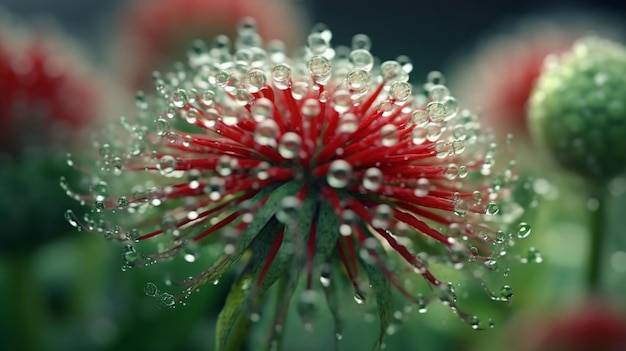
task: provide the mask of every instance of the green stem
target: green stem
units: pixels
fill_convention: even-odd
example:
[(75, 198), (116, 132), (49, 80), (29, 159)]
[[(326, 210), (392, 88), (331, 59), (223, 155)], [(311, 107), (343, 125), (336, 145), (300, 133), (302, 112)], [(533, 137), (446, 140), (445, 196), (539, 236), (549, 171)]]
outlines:
[(605, 224), (605, 215), (607, 210), (606, 205), (606, 190), (601, 187), (597, 187), (592, 196), (597, 200), (598, 204), (597, 209), (591, 213), (590, 224), (590, 235), (589, 256), (587, 278), (587, 287), (591, 292), (595, 292), (601, 288), (601, 282), (602, 278), (601, 274), (602, 266), (602, 244), (606, 229)]
[(43, 330), (43, 303), (41, 300), (41, 292), (33, 276), (32, 257), (28, 254), (11, 256), (8, 267), (9, 288), (8, 311), (9, 315), (12, 315), (10, 329), (12, 329), (11, 335), (16, 349), (27, 351), (34, 351), (41, 350), (41, 333)]

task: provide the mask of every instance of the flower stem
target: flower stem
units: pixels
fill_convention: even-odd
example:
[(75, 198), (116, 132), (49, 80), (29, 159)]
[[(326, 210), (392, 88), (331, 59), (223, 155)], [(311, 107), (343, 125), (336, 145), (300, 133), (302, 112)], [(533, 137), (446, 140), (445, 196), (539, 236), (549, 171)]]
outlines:
[(605, 224), (606, 204), (606, 190), (599, 185), (592, 194), (592, 198), (597, 201), (597, 208), (591, 212), (590, 223), (590, 235), (589, 254), (587, 278), (587, 287), (591, 292), (595, 292), (601, 288), (602, 278), (601, 274), (602, 264), (602, 257), (601, 253), (603, 245), (602, 244), (606, 229)]

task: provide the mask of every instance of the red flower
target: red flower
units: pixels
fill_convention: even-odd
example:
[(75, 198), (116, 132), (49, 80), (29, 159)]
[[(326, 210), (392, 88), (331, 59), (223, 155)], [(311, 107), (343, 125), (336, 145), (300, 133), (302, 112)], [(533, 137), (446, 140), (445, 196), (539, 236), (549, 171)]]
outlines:
[[(441, 299), (477, 328), (479, 323), (459, 310), (452, 284), (437, 277), (434, 269), (471, 267), (470, 277), (481, 277), (486, 271), (497, 270), (497, 264), (513, 241), (513, 234), (501, 223), (514, 215), (507, 193), (516, 176), (509, 164), (499, 173), (494, 166), (498, 147), (469, 110), (460, 110), (436, 71), (431, 74), (423, 92), (407, 82), (411, 64), (405, 60), (377, 63), (369, 51), (369, 39), (363, 35), (355, 36), (352, 49), (330, 47), (330, 31), (323, 28), (310, 34), (308, 49), (293, 59), (280, 52), (263, 49), (253, 26), (240, 32), (239, 43), (248, 43), (231, 55), (228, 47), (207, 48), (196, 42), (188, 66), (156, 77), (157, 96), (138, 96), (139, 115), (132, 119), (122, 119), (122, 130), (112, 128), (99, 147), (100, 156), (91, 195), (70, 194), (94, 207), (94, 216), (81, 223), (69, 213), (72, 225), (126, 243), (123, 255), (127, 268), (147, 265), (181, 256), (190, 263), (214, 247), (224, 248), (219, 259), (201, 273), (181, 283), (186, 293), (176, 297), (149, 283), (145, 291), (171, 305), (209, 280), (214, 282), (240, 262), (245, 267), (233, 287), (218, 323), (218, 350), (243, 337), (236, 335), (236, 322), (241, 314), (256, 313), (256, 303), (276, 281), (284, 283), (273, 325), (283, 326), (286, 307), (300, 280), (305, 282), (298, 310), (307, 326), (312, 325), (312, 305), (319, 303), (318, 288), (326, 292), (332, 306), (335, 288), (347, 281), (359, 305), (371, 297), (377, 304), (381, 320), (380, 345), (391, 319), (391, 287), (425, 310), (428, 300)], [(420, 294), (413, 292), (403, 277), (418, 275), (434, 290)], [(509, 300), (513, 292), (507, 285), (494, 300)], [(515, 238), (528, 236), (530, 228), (523, 222)], [(282, 328), (273, 328), (269, 337), (276, 341)], [(159, 242), (156, 253), (151, 242)]]
[(618, 307), (599, 302), (594, 302), (580, 307), (556, 310), (545, 316), (534, 316), (523, 321), (518, 325), (513, 325), (510, 345), (514, 346), (513, 350), (518, 351), (621, 351), (626, 350), (626, 314)]
[(79, 130), (90, 123), (98, 111), (98, 94), (97, 83), (88, 73), (83, 62), (73, 53), (74, 49), (68, 41), (60, 36), (28, 29), (6, 14), (0, 13), (3, 20), (11, 19), (0, 25), (0, 185), (0, 211), (3, 215), (4, 228), (0, 240), (0, 251), (7, 255), (19, 255), (32, 250), (68, 232), (63, 213), (67, 207), (79, 207), (68, 199), (58, 186), (60, 176), (65, 172), (66, 148), (75, 146), (79, 139)]
[(86, 73), (82, 62), (69, 54), (69, 45), (49, 35), (29, 33), (23, 33), (15, 29), (3, 28), (0, 38), (0, 82), (2, 82), (2, 94), (0, 94), (0, 148), (14, 150), (25, 145), (34, 143), (67, 141), (67, 132), (78, 129), (94, 118), (97, 110), (98, 91), (95, 84)]
[(522, 21), (512, 30), (504, 31), (479, 46), (472, 63), (466, 59), (460, 63), (459, 73), (453, 85), (462, 99), (471, 105), (483, 109), (487, 123), (504, 135), (512, 132), (525, 138), (529, 132), (526, 119), (528, 101), (532, 90), (541, 72), (545, 57), (559, 54), (569, 49), (575, 40), (589, 32), (601, 32), (610, 34), (616, 30), (609, 25), (610, 21), (573, 13), (568, 13), (545, 18), (527, 18)]

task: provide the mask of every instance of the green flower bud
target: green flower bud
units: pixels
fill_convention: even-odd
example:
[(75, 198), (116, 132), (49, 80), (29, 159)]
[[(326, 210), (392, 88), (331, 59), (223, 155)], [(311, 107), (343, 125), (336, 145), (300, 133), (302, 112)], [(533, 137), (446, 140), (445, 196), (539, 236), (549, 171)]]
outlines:
[(570, 51), (558, 57), (549, 57), (532, 94), (529, 104), (529, 121), (531, 132), (537, 141), (548, 149), (559, 164), (587, 178), (599, 181), (610, 179), (626, 169), (626, 83), (626, 49), (617, 43), (594, 37), (579, 39)]

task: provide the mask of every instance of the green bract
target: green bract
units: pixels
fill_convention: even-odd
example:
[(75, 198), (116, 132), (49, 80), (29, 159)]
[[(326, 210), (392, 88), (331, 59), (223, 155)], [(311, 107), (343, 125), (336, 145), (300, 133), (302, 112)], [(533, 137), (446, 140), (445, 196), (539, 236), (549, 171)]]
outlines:
[(553, 157), (564, 167), (596, 181), (601, 181), (614, 177), (626, 168), (626, 97), (626, 49), (617, 43), (594, 37), (589, 37), (578, 40), (571, 50), (558, 58), (548, 58), (543, 72), (539, 79), (529, 102), (529, 123), (533, 136), (552, 153)]

